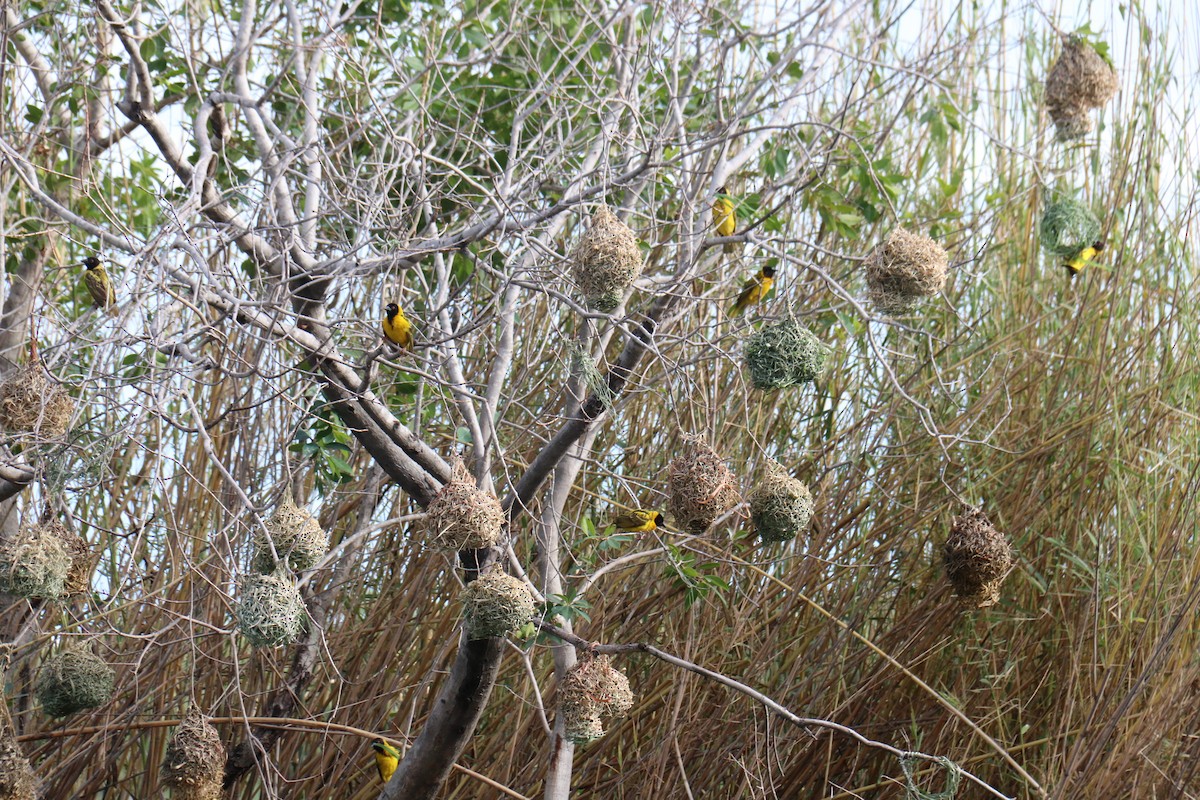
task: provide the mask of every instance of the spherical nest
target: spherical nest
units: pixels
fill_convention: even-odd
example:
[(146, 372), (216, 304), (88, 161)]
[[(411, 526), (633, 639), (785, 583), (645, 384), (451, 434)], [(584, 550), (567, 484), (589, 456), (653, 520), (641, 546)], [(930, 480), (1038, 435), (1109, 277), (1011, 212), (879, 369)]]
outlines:
[(1083, 138), (1093, 130), (1095, 124), (1087, 108), (1078, 108), (1066, 107), (1064, 108), (1050, 108), (1050, 117), (1056, 128), (1056, 140), (1063, 142), (1071, 141)]
[(605, 734), (603, 720), (625, 715), (633, 707), (633, 695), (627, 678), (612, 666), (609, 657), (602, 655), (594, 655), (585, 652), (578, 663), (567, 673), (559, 690), (559, 713), (563, 716), (565, 736), (577, 744), (584, 744), (599, 738)]
[(1048, 110), (1058, 129), (1058, 139), (1065, 140), (1080, 138), (1091, 129), (1090, 119), (1085, 125), (1080, 118), (1087, 117), (1087, 109), (1103, 107), (1114, 95), (1119, 87), (1116, 71), (1088, 44), (1078, 37), (1069, 37), (1062, 52), (1046, 77), (1045, 97)]
[(792, 539), (808, 529), (814, 509), (814, 502), (810, 491), (804, 483), (794, 478), (778, 463), (771, 461), (768, 465), (765, 478), (755, 487), (749, 499), (750, 514), (763, 542), (780, 542)]
[(1065, 199), (1050, 204), (1043, 213), (1040, 225), (1040, 236), (1043, 247), (1052, 254), (1061, 258), (1073, 257), (1084, 248), (1092, 244), (1099, 238), (1101, 227), (1100, 221), (1087, 206), (1070, 199)]
[(316, 518), (297, 506), (289, 494), (281, 500), (273, 515), (265, 523), (265, 532), (261, 528), (254, 533), (252, 567), (263, 574), (275, 571), (277, 563), (272, 553), (272, 543), (276, 555), (294, 571), (299, 572), (309, 569), (316, 565), (329, 549), (329, 537)]
[(162, 768), (163, 784), (172, 789), (171, 800), (218, 800), (222, 795), (222, 782), (226, 754), (219, 733), (199, 712), (193, 709), (180, 723), (168, 744)]
[(7, 730), (0, 738), (0, 800), (36, 800), (38, 784), (36, 775), (29, 761), (11, 734)]
[(736, 477), (724, 464), (716, 452), (697, 437), (687, 435), (680, 453), (668, 466), (668, 510), (682, 527), (697, 535), (704, 533), (717, 517), (735, 507), (741, 500)]
[(744, 356), (753, 386), (761, 391), (790, 387), (814, 381), (823, 371), (828, 350), (812, 333), (793, 319), (787, 318), (766, 325), (748, 338)]
[(930, 237), (909, 232), (900, 226), (892, 230), (885, 242), (874, 250), (866, 263), (869, 301), (882, 313), (890, 315), (906, 313), (918, 305), (922, 300), (936, 295), (944, 289), (948, 270), (948, 257), (946, 251)]
[(971, 510), (953, 520), (950, 534), (943, 548), (943, 559), (947, 574), (957, 596), (966, 603), (981, 608), (995, 604), (999, 598), (1001, 585), (1012, 564), (1012, 551), (1005, 536), (994, 527), (981, 510)]
[(35, 691), (45, 713), (55, 717), (67, 716), (82, 710), (101, 706), (111, 698), (114, 688), (115, 673), (101, 658), (84, 647), (66, 647), (43, 663), (36, 682)]
[(442, 487), (426, 510), (425, 525), (432, 539), (442, 548), (452, 551), (488, 548), (499, 541), (506, 518), (502, 506), (497, 498), (476, 488), (465, 468), (460, 462), (455, 464), (451, 480)]
[(580, 240), (570, 257), (576, 283), (590, 306), (601, 312), (610, 312), (618, 307), (626, 291), (643, 269), (643, 258), (633, 231), (616, 217), (606, 206), (601, 206), (594, 214), (589, 229)]
[(245, 577), (240, 588), (240, 597), (236, 612), (238, 627), (254, 647), (270, 647), (290, 644), (296, 641), (305, 630), (307, 622), (307, 612), (298, 589), (290, 577), (278, 573), (266, 574), (251, 573)]
[(35, 361), (13, 371), (0, 385), (0, 426), (14, 433), (31, 433), (43, 439), (58, 439), (67, 432), (75, 404), (64, 388), (50, 379), (40, 362)]
[(31, 599), (58, 599), (64, 595), (73, 560), (72, 554), (65, 539), (67, 529), (56, 521), (21, 526), (14, 538), (0, 545), (0, 590)]
[(504, 572), (497, 564), (493, 564), (465, 587), (462, 596), (466, 629), (470, 640), (504, 636), (515, 632), (535, 615), (536, 606), (533, 594), (523, 581)]

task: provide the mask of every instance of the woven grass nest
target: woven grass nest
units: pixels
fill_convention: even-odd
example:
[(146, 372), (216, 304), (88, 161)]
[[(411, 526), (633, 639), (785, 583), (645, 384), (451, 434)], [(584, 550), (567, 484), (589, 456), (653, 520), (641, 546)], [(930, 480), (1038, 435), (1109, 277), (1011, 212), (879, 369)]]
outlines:
[(36, 800), (38, 784), (36, 775), (29, 761), (8, 729), (0, 737), (0, 800)]
[(40, 438), (53, 440), (60, 438), (67, 432), (74, 409), (74, 402), (63, 387), (51, 379), (39, 361), (34, 360), (12, 372), (0, 385), (0, 426), (13, 433), (30, 433)]
[(565, 736), (576, 744), (585, 744), (604, 736), (604, 722), (609, 719), (624, 716), (633, 706), (633, 698), (628, 679), (611, 665), (609, 657), (585, 652), (578, 663), (567, 673), (559, 690), (559, 713), (563, 716)]
[(792, 477), (778, 462), (770, 461), (764, 478), (754, 489), (749, 499), (751, 518), (763, 542), (780, 542), (792, 539), (809, 528), (814, 509), (814, 501), (809, 488), (801, 481)]
[(950, 534), (943, 548), (943, 558), (948, 577), (958, 597), (966, 604), (981, 608), (993, 605), (999, 600), (1001, 584), (1012, 565), (1012, 550), (1004, 534), (997, 530), (981, 510), (971, 510), (953, 519)]
[(643, 257), (633, 231), (616, 217), (606, 206), (602, 206), (594, 213), (589, 227), (573, 251), (570, 258), (575, 280), (590, 307), (602, 312), (611, 312), (619, 306), (627, 289), (640, 274), (644, 266)]
[(172, 789), (171, 800), (219, 800), (222, 795), (222, 782), (226, 754), (219, 733), (197, 710), (193, 709), (183, 719), (168, 743), (162, 767), (162, 783)]
[(507, 574), (496, 563), (485, 570), (462, 591), (465, 622), (468, 638), (472, 640), (505, 636), (516, 631), (534, 617), (536, 606), (533, 594), (523, 581)]
[(306, 628), (308, 615), (299, 591), (290, 577), (277, 572), (270, 574), (252, 573), (246, 576), (241, 584), (239, 602), (235, 612), (239, 628), (254, 647), (271, 647), (290, 644), (296, 641)]
[(1093, 123), (1088, 113), (1090, 109), (1103, 107), (1114, 95), (1119, 87), (1117, 74), (1111, 65), (1091, 46), (1077, 36), (1067, 38), (1062, 52), (1047, 76), (1045, 87), (1045, 98), (1049, 114), (1056, 127), (1056, 136), (1061, 142), (1081, 138), (1092, 129)]
[(22, 525), (12, 539), (0, 545), (0, 591), (31, 599), (57, 599), (67, 594), (68, 580), (73, 579), (74, 552), (68, 540), (71, 535), (60, 522), (51, 521)]
[(789, 317), (766, 325), (748, 338), (744, 356), (753, 387), (764, 391), (800, 385), (814, 381), (822, 373), (829, 350), (808, 329)]
[(1039, 233), (1042, 247), (1055, 256), (1062, 258), (1069, 258), (1078, 254), (1081, 250), (1097, 241), (1100, 237), (1101, 223), (1094, 213), (1086, 206), (1072, 199), (1065, 199), (1049, 204), (1044, 212), (1040, 224)]
[(718, 454), (698, 437), (686, 436), (680, 453), (668, 466), (668, 510), (680, 526), (697, 535), (704, 533), (717, 518), (737, 505), (741, 500), (736, 477), (724, 464)]
[(45, 713), (54, 717), (64, 717), (83, 710), (100, 706), (107, 702), (113, 694), (115, 673), (103, 660), (88, 649), (78, 646), (69, 646), (44, 662), (36, 680), (35, 691)]
[(871, 253), (866, 262), (868, 299), (882, 314), (895, 315), (908, 313), (923, 300), (936, 295), (944, 289), (948, 270), (948, 257), (946, 251), (935, 241), (927, 236), (910, 232), (900, 226), (891, 231), (887, 239)]
[(275, 555), (293, 571), (300, 572), (314, 567), (329, 549), (329, 536), (315, 517), (297, 506), (290, 494), (285, 495), (270, 518), (265, 523), (265, 532), (260, 528), (254, 534), (252, 567), (263, 574), (273, 572), (278, 565), (270, 547), (273, 542)]
[(506, 517), (499, 500), (494, 496), (477, 489), (464, 465), (460, 461), (454, 465), (451, 480), (442, 487), (426, 510), (425, 523), (427, 531), (438, 546), (451, 551), (488, 548), (496, 544), (500, 539)]

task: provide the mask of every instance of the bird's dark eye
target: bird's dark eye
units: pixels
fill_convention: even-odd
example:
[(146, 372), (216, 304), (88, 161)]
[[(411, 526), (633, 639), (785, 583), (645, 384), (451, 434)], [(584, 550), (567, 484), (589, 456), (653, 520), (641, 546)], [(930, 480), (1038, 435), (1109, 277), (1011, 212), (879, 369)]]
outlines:
[(664, 522), (664, 518), (662, 514), (657, 514), (654, 521), (656, 525), (662, 525)]

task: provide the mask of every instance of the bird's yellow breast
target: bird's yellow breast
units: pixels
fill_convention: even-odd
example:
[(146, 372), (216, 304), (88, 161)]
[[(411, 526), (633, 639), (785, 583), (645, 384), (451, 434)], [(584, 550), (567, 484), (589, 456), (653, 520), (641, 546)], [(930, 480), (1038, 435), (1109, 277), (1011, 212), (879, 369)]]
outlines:
[(736, 229), (736, 220), (733, 203), (725, 198), (718, 198), (713, 205), (712, 212), (715, 231), (718, 236), (732, 236)]
[(385, 337), (394, 343), (408, 349), (412, 344), (412, 337), (411, 324), (404, 315), (402, 310), (384, 317), (382, 326)]

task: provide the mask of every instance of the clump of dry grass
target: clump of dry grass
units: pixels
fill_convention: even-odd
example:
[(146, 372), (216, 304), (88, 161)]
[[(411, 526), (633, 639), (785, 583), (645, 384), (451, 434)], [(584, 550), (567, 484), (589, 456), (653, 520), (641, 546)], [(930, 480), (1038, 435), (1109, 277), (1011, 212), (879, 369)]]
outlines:
[(29, 761), (9, 729), (6, 728), (0, 736), (0, 800), (35, 800), (38, 786), (37, 777)]
[(778, 542), (790, 540), (808, 529), (814, 509), (813, 499), (810, 490), (804, 483), (793, 477), (778, 463), (771, 459), (768, 463), (765, 476), (754, 488), (749, 499), (751, 518), (763, 542)]
[(1117, 75), (1112, 66), (1087, 43), (1077, 36), (1070, 36), (1065, 42), (1062, 52), (1046, 77), (1045, 96), (1048, 112), (1057, 129), (1057, 139), (1065, 141), (1081, 138), (1092, 129), (1093, 123), (1088, 113), (1090, 109), (1102, 107), (1114, 96), (1119, 87)]
[(21, 526), (13, 538), (0, 544), (0, 590), (31, 599), (57, 599), (67, 593), (68, 579), (78, 582), (78, 577), (71, 574), (74, 563), (74, 543), (69, 541), (68, 531), (60, 522), (50, 520)]
[(51, 440), (60, 438), (67, 432), (74, 409), (74, 402), (63, 387), (50, 379), (40, 361), (34, 358), (28, 364), (13, 371), (0, 385), (0, 426), (13, 433), (30, 433), (37, 437)]
[(686, 436), (680, 454), (672, 461), (667, 470), (668, 490), (668, 509), (682, 527), (695, 534), (703, 534), (717, 518), (737, 505), (741, 500), (736, 476), (723, 462), (719, 455), (697, 436)]
[(113, 696), (115, 675), (113, 670), (98, 656), (85, 647), (73, 645), (65, 648), (44, 662), (37, 678), (36, 689), (37, 696), (46, 714), (55, 717), (67, 716), (78, 711), (101, 706)]
[(308, 615), (299, 591), (290, 576), (279, 573), (265, 574), (253, 573), (246, 576), (241, 585), (236, 614), (239, 629), (255, 647), (271, 647), (290, 644), (296, 641), (305, 629)]
[[(319, 562), (329, 548), (329, 537), (316, 518), (296, 505), (290, 493), (281, 500), (273, 515), (265, 522), (266, 532), (260, 529), (256, 531), (253, 542), (253, 568), (267, 574), (277, 568), (276, 556), (292, 570), (299, 572), (309, 569)], [(271, 548), (274, 544), (274, 556)]]
[(957, 596), (965, 603), (981, 608), (998, 603), (1001, 585), (1012, 564), (1012, 551), (1006, 537), (994, 527), (982, 510), (973, 509), (953, 519), (950, 535), (943, 546), (943, 559), (947, 574)]
[(162, 767), (164, 785), (172, 790), (172, 800), (219, 800), (222, 794), (222, 781), (225, 758), (225, 750), (218, 731), (194, 708), (184, 718), (169, 741)]
[(579, 661), (565, 676), (559, 691), (559, 711), (564, 717), (564, 734), (576, 744), (586, 743), (604, 736), (604, 720), (625, 715), (633, 706), (633, 695), (627, 678), (612, 666), (610, 657), (583, 652)]
[(521, 580), (504, 572), (498, 564), (492, 564), (463, 589), (462, 595), (465, 622), (469, 640), (509, 635), (533, 618), (536, 608), (534, 597), (528, 586)]
[(454, 465), (452, 477), (440, 490), (426, 510), (425, 526), (433, 541), (444, 549), (452, 551), (487, 548), (497, 543), (501, 536), (506, 517), (499, 501), (496, 497), (477, 489), (465, 468), (460, 461)]
[(895, 315), (906, 313), (916, 307), (922, 300), (936, 295), (944, 289), (948, 270), (948, 255), (941, 245), (927, 236), (910, 232), (900, 226), (892, 230), (885, 242), (876, 248), (866, 262), (868, 289), (868, 298), (881, 313)]
[(643, 258), (632, 230), (622, 222), (605, 206), (601, 206), (594, 214), (589, 228), (571, 254), (571, 262), (577, 284), (590, 306), (602, 312), (610, 312), (618, 307), (625, 292), (642, 271)]

